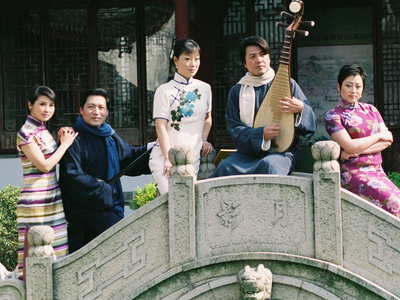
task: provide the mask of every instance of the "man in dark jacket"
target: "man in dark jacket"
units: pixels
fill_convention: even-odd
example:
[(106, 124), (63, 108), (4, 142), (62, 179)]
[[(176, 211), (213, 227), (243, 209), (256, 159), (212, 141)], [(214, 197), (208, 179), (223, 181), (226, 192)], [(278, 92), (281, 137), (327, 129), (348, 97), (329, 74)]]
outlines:
[[(108, 113), (109, 100), (106, 91), (102, 89), (93, 89), (87, 93), (80, 105), (80, 114), (73, 129), (79, 133), (77, 137), (60, 162), (60, 177), (59, 181), (68, 228), (69, 252), (74, 252), (119, 221), (124, 218), (124, 201), (121, 183), (119, 179), (113, 184), (106, 183), (116, 175), (126, 166), (146, 151), (148, 147), (133, 147), (120, 138), (109, 124), (105, 123)], [(148, 156), (134, 171), (132, 175), (149, 174), (148, 161)]]

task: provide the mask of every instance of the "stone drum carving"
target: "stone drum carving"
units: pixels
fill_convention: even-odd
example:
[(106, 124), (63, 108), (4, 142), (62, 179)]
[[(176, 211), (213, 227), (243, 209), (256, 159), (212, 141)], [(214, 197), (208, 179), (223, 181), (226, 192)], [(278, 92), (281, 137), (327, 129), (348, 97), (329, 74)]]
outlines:
[(52, 227), (43, 225), (38, 225), (30, 228), (28, 235), (28, 240), (30, 247), (28, 252), (28, 256), (33, 257), (51, 257), (55, 261), (57, 257), (55, 256), (53, 247), (51, 245), (54, 239), (54, 231)]
[(169, 151), (169, 158), (172, 165), (170, 172), (170, 176), (186, 176), (195, 175), (195, 171), (193, 166), (194, 158), (194, 154), (192, 149), (187, 146), (182, 146), (180, 145), (172, 147)]
[(339, 164), (337, 160), (340, 155), (340, 146), (336, 142), (329, 140), (324, 141), (319, 141), (314, 144), (311, 148), (312, 155), (315, 161), (312, 169), (316, 172), (320, 171), (331, 172), (339, 172), (340, 168)]
[(261, 263), (257, 268), (251, 268), (250, 266), (246, 266), (244, 269), (239, 272), (237, 276), (240, 287), (241, 296), (241, 300), (246, 300), (250, 299), (257, 300), (262, 300), (271, 299), (272, 281), (272, 272)]
[(207, 178), (213, 173), (216, 168), (214, 164), (214, 161), (216, 157), (216, 151), (214, 148), (211, 153), (206, 156), (201, 156), (200, 161), (199, 171), (198, 176), (198, 180)]

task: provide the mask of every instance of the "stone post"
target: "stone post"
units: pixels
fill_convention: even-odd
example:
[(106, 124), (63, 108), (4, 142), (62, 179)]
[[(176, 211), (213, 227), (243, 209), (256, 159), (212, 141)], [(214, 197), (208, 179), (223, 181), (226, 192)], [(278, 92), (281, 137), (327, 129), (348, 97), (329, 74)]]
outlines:
[(193, 151), (189, 147), (177, 146), (169, 150), (169, 158), (173, 166), (170, 171), (168, 200), (169, 214), (170, 263), (172, 268), (195, 259), (196, 255), (195, 238), (195, 193), (194, 189), (195, 179), (195, 172), (192, 164), (194, 159)]
[(200, 163), (199, 172), (197, 176), (198, 181), (199, 180), (208, 178), (214, 171), (216, 167), (215, 168), (214, 162), (216, 155), (216, 151), (214, 148), (210, 154), (206, 156), (202, 156), (200, 159)]
[(52, 264), (55, 259), (54, 250), (51, 244), (54, 239), (54, 230), (49, 226), (32, 226), (28, 233), (28, 241), (30, 245), (28, 256), (26, 259), (26, 300), (34, 300), (38, 299), (45, 300), (49, 300), (53, 299), (52, 265)]
[(340, 147), (335, 141), (319, 141), (313, 145), (311, 149), (315, 162), (313, 167), (314, 195), (315, 240), (315, 252), (316, 258), (334, 263), (343, 266), (342, 240), (341, 204), (340, 181), (340, 167), (337, 161), (340, 154)]

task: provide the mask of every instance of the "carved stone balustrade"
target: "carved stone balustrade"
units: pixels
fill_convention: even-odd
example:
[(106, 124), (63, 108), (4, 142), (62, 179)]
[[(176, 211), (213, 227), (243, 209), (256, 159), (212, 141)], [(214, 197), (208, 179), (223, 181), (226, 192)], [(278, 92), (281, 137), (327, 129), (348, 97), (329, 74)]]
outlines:
[(328, 261), (341, 265), (343, 264), (342, 232), (340, 190), (340, 167), (337, 161), (340, 154), (340, 147), (335, 141), (328, 140), (326, 141), (320, 141), (314, 144), (311, 149), (312, 155), (315, 161), (313, 168), (314, 172), (313, 175), (315, 223), (316, 257)]
[[(400, 235), (400, 220), (367, 201), (341, 188), (339, 166), (336, 160), (339, 156), (340, 148), (334, 141), (320, 141), (311, 148), (315, 161), (313, 174), (294, 172), (290, 176), (268, 175), (229, 176), (211, 179), (197, 180), (192, 166), (193, 154), (187, 147), (174, 147), (169, 154), (173, 166), (170, 171), (169, 191), (129, 215), (79, 250), (54, 262), (46, 246), (51, 238), (45, 234), (32, 232), (30, 238), (36, 248), (29, 252), (39, 257), (27, 257), (26, 298), (22, 282), (6, 280), (0, 281), (0, 299), (39, 299), (49, 300), (94, 299), (177, 300), (188, 299), (246, 299), (251, 294), (252, 299), (273, 299), (311, 299), (348, 300), (371, 299), (400, 300)], [(274, 277), (258, 276), (266, 265)], [(272, 281), (272, 287), (265, 285), (267, 293), (258, 293), (261, 284)], [(211, 157), (206, 159), (208, 165), (212, 161)]]
[(54, 230), (49, 226), (40, 225), (31, 227), (28, 233), (28, 241), (30, 246), (26, 260), (26, 284), (27, 300), (46, 299), (53, 299), (53, 278), (52, 265), (56, 258), (54, 254), (54, 250), (51, 244), (54, 239)]

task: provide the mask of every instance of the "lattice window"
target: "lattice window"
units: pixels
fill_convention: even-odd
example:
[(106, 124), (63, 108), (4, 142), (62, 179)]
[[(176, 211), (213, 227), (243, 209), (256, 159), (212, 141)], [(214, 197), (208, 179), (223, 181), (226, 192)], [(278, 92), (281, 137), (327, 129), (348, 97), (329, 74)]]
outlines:
[(400, 67), (399, 63), (400, 59), (400, 3), (395, 0), (383, 0), (382, 3), (383, 7), (382, 32), (382, 52), (383, 84), (384, 102), (383, 117), (387, 125), (392, 126), (400, 126)]
[(49, 26), (48, 30), (49, 34), (48, 40), (49, 46), (49, 65), (48, 84), (55, 92), (57, 97), (56, 102), (56, 114), (51, 120), (52, 128), (56, 129), (66, 125), (72, 126), (75, 122), (76, 118), (79, 114), (79, 103), (81, 94), (87, 90), (89, 77), (88, 36), (87, 11), (83, 9), (65, 9), (61, 10), (49, 10)]
[[(15, 149), (15, 133), (24, 122), (27, 114), (26, 95), (29, 89), (36, 84), (44, 84), (49, 86), (57, 93), (56, 113), (47, 126), (52, 132), (60, 127), (73, 124), (79, 112), (79, 102), (84, 92), (94, 84), (109, 91), (111, 102), (108, 121), (128, 143), (142, 144), (147, 137), (146, 126), (151, 129), (152, 104), (155, 87), (169, 79), (165, 76), (169, 73), (169, 56), (175, 29), (173, 13), (174, 9), (173, 3), (165, 1), (163, 5), (138, 5), (137, 1), (125, 1), (125, 6), (110, 8), (99, 8), (82, 4), (81, 8), (65, 4), (65, 10), (60, 2), (57, 8), (50, 8), (41, 2), (36, 10), (20, 9), (0, 12), (1, 32), (0, 58), (1, 78), (0, 86), (2, 105), (0, 109), (2, 116), (0, 130), (0, 150)], [(146, 49), (137, 50), (137, 37), (146, 41)], [(144, 9), (144, 13), (138, 14), (137, 9)], [(139, 100), (139, 90), (144, 98)], [(88, 24), (94, 20), (98, 24)], [(142, 57), (138, 63), (138, 56)], [(160, 61), (162, 55), (165, 59)], [(145, 63), (149, 65), (146, 70)]]
[(287, 0), (257, 0), (255, 6), (255, 13), (256, 31), (256, 35), (260, 36), (266, 39), (270, 46), (271, 52), (271, 66), (276, 70), (279, 62), (279, 58), (284, 38), (284, 28), (276, 28), (276, 22), (285, 22), (280, 15), (282, 10), (288, 11), (288, 8), (286, 4)]
[[(173, 45), (175, 33), (175, 16), (172, 5), (160, 5), (158, 6), (150, 6), (146, 7), (146, 56), (147, 80), (147, 115), (146, 123), (149, 128), (152, 124), (154, 126), (152, 117), (154, 94), (156, 89), (162, 84), (167, 82), (173, 77), (175, 69), (171, 56), (173, 52)], [(153, 129), (153, 132), (147, 131), (148, 139), (155, 138)], [(157, 22), (148, 22), (147, 20), (160, 20)]]
[(128, 127), (135, 128), (139, 128), (139, 103), (137, 91), (137, 69), (136, 46), (135, 8), (111, 8), (107, 9), (99, 9), (97, 14), (98, 24), (98, 57), (99, 79), (99, 87), (105, 88), (110, 93), (111, 103), (109, 117), (109, 122), (116, 128), (123, 128)]
[(242, 38), (246, 36), (245, 15), (245, 5), (244, 1), (230, 1), (227, 9), (223, 11), (224, 15), (218, 16), (215, 21), (219, 22), (220, 19), (222, 23), (216, 23), (216, 27), (222, 26), (222, 30), (216, 30), (215, 43), (215, 67), (215, 77), (213, 115), (213, 127), (215, 143), (219, 146), (223, 147), (231, 141), (226, 129), (225, 114), (226, 103), (230, 88), (244, 75), (244, 69), (238, 54), (238, 47)]
[(39, 13), (35, 11), (21, 11), (17, 14), (2, 14), (2, 24), (4, 24), (2, 31), (2, 36), (3, 74), (2, 72), (4, 103), (4, 112), (2, 117), (4, 132), (16, 132), (22, 125), (25, 121), (27, 113), (27, 103), (26, 94), (32, 86), (43, 82), (43, 67), (41, 47), (42, 34), (39, 19)]

